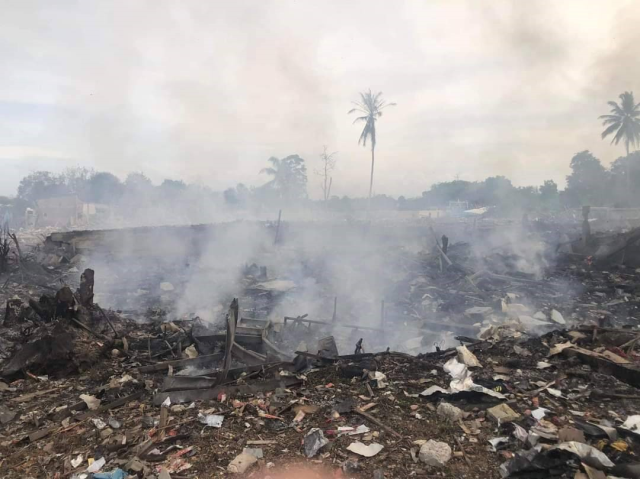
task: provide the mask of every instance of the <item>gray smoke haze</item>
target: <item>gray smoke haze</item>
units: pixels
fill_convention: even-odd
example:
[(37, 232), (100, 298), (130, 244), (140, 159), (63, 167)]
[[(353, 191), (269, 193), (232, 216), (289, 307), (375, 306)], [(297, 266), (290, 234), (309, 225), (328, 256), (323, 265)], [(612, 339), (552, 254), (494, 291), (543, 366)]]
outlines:
[[(324, 143), (341, 153), (332, 191), (336, 194), (364, 195), (367, 190), (368, 152), (357, 145), (358, 129), (345, 114), (358, 91), (372, 87), (399, 104), (380, 121), (376, 193), (416, 195), (434, 183), (456, 176), (472, 181), (492, 175), (508, 175), (517, 184), (539, 184), (550, 177), (562, 185), (573, 153), (589, 149), (607, 164), (624, 152), (600, 139), (601, 126), (596, 116), (607, 112), (606, 102), (627, 89), (640, 93), (636, 59), (640, 51), (637, 27), (640, 4), (622, 0), (603, 3), (574, 1), (426, 2), (407, 1), (392, 5), (387, 2), (346, 2), (242, 1), (222, 5), (204, 1), (72, 2), (6, 2), (0, 34), (0, 161), (3, 171), (0, 194), (14, 194), (18, 180), (34, 168), (59, 171), (68, 166), (83, 165), (124, 175), (130, 171), (143, 171), (157, 182), (167, 177), (205, 184), (219, 190), (242, 182), (251, 186), (265, 181), (258, 173), (268, 157), (299, 153), (313, 168)], [(318, 183), (310, 182), (312, 196), (319, 197)]]

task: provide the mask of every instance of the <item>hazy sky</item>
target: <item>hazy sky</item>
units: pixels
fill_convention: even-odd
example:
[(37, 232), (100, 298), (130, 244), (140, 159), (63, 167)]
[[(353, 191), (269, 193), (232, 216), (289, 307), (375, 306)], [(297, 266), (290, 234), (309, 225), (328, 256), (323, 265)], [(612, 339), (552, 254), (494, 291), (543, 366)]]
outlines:
[(640, 101), (640, 2), (626, 1), (377, 1), (161, 1), (18, 1), (3, 0), (0, 7), (0, 194), (14, 194), (20, 177), (39, 168), (56, 171), (79, 165), (112, 172), (123, 178), (129, 171), (143, 171), (157, 183), (168, 177), (204, 184), (220, 190), (240, 182), (254, 186), (266, 180), (258, 173), (269, 157), (298, 153), (308, 162), (311, 195), (319, 197), (319, 178), (313, 175), (323, 144), (339, 152), (333, 194), (365, 195), (368, 190), (370, 152), (356, 144), (361, 129), (346, 113), (360, 90), (371, 88), (397, 104), (379, 121), (375, 189), (377, 193), (416, 195), (436, 182), (455, 178), (475, 180), (491, 175), (507, 175), (517, 184), (540, 184), (549, 177), (563, 184), (572, 154), (589, 148), (606, 164), (623, 154), (623, 146), (613, 147), (600, 139), (601, 125), (596, 116), (608, 112), (607, 102), (626, 90), (635, 91)]

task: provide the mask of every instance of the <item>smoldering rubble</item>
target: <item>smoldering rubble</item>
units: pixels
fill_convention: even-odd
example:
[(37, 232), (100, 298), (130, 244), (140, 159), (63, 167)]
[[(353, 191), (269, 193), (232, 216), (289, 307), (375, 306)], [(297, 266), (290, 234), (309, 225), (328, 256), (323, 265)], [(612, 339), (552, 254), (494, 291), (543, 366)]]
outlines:
[(276, 477), (284, 471), (305, 469), (307, 477), (395, 478), (400, 477), (640, 477), (640, 416), (636, 415), (640, 388), (638, 309), (640, 302), (640, 229), (592, 232), (586, 219), (572, 224), (514, 224), (509, 222), (405, 225), (247, 224), (52, 233), (43, 241), (27, 241), (2, 281), (3, 319), (0, 329), (0, 465), (4, 477), (143, 478), (226, 477)]

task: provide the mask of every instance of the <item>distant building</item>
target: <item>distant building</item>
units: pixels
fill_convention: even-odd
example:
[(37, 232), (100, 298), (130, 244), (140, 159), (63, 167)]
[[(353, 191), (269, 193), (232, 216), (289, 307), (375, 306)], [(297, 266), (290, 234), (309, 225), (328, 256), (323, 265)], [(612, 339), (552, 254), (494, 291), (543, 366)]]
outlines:
[(82, 201), (76, 196), (60, 196), (56, 197), (43, 199), (37, 201), (36, 217), (37, 215), (36, 223), (38, 227), (49, 226), (69, 227), (87, 225), (92, 218), (99, 214), (108, 214), (109, 206), (92, 203), (86, 203)]

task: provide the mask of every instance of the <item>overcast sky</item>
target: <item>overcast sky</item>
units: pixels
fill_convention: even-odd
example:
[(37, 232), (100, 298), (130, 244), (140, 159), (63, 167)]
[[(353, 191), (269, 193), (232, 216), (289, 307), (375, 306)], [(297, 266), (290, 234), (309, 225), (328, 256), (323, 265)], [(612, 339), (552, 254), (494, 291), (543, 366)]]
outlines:
[(15, 194), (19, 178), (38, 169), (56, 171), (79, 165), (112, 172), (123, 178), (131, 171), (143, 171), (157, 183), (169, 178), (204, 184), (220, 191), (239, 182), (254, 186), (266, 181), (259, 171), (270, 157), (297, 153), (307, 160), (311, 195), (319, 198), (319, 178), (314, 175), (324, 143), (339, 152), (333, 194), (366, 195), (371, 153), (356, 144), (361, 128), (346, 113), (361, 90), (371, 88), (397, 104), (379, 121), (375, 193), (417, 195), (435, 182), (454, 179), (477, 180), (493, 175), (506, 175), (519, 185), (538, 185), (551, 178), (563, 185), (572, 154), (588, 148), (607, 165), (623, 153), (623, 146), (614, 147), (599, 138), (602, 128), (597, 116), (608, 112), (607, 102), (626, 90), (635, 91), (640, 102), (640, 2), (626, 1), (379, 1), (209, 1), (64, 1), (4, 1), (0, 23), (0, 194)]

